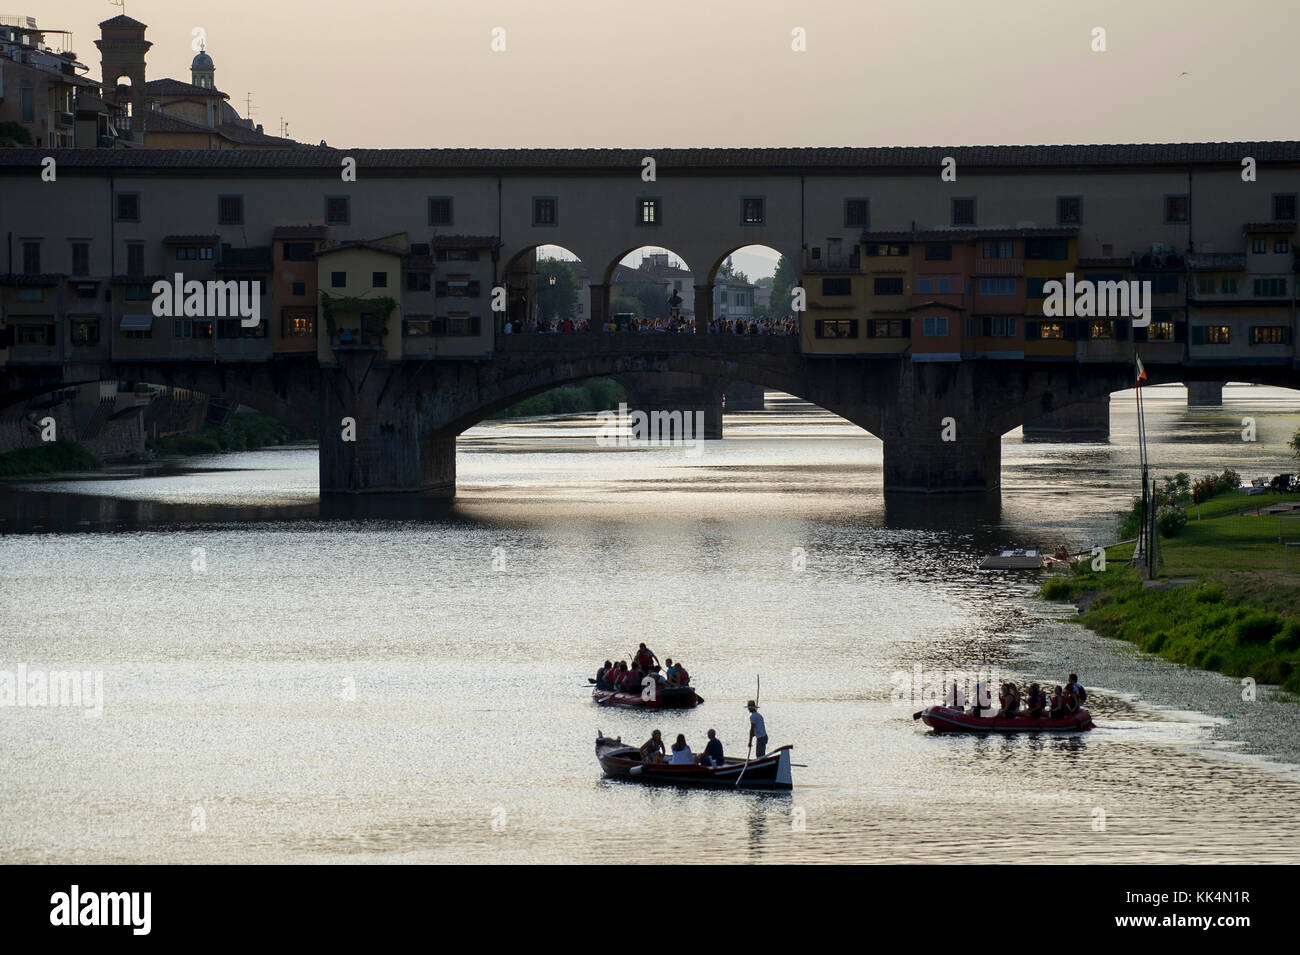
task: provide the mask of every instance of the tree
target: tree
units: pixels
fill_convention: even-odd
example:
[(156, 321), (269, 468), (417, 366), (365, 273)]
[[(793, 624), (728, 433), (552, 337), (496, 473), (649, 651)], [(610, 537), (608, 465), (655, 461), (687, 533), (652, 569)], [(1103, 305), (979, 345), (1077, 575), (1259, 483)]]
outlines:
[(670, 308), (668, 304), (668, 296), (662, 286), (647, 282), (630, 283), (624, 286), (621, 297), (635, 299), (641, 304), (637, 311), (638, 317), (654, 319), (667, 319), (670, 314)]
[(0, 147), (31, 146), (33, 141), (27, 128), (16, 122), (0, 122)]
[(628, 297), (624, 294), (613, 299), (611, 303), (611, 316), (627, 313), (631, 313), (635, 317), (640, 317), (642, 306), (640, 299)]
[(574, 313), (579, 300), (577, 279), (572, 268), (567, 262), (557, 259), (540, 259), (537, 263), (537, 298), (542, 319), (547, 321), (560, 320), (571, 317)]
[(775, 274), (772, 283), (772, 294), (770, 302), (770, 314), (775, 317), (784, 317), (794, 315), (791, 302), (793, 290), (797, 284), (798, 278), (792, 265), (783, 254), (778, 261)]

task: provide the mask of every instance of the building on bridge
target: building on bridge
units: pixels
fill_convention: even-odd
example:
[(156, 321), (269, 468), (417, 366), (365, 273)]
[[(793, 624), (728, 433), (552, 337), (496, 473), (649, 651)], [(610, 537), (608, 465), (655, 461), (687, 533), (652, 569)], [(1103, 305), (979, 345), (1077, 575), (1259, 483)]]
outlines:
[[(374, 419), (375, 434), (422, 442), (404, 466), (446, 470), (454, 465), (454, 433), (525, 394), (584, 375), (673, 372), (763, 383), (808, 398), (857, 422), (886, 442), (886, 484), (898, 490), (993, 486), (997, 436), (1030, 420), (1130, 384), (1135, 344), (1153, 381), (1296, 381), (1297, 259), (1293, 248), (1300, 183), (1300, 142), (1131, 146), (653, 151), (661, 171), (653, 223), (632, 214), (644, 205), (640, 150), (268, 150), (252, 162), (232, 151), (0, 149), (0, 208), (6, 260), (0, 275), (0, 389), (13, 400), (62, 383), (133, 375), (177, 387), (231, 391), (282, 414), (317, 400), (333, 414), (353, 399), (319, 385), (360, 360), (385, 369), (383, 381), (358, 373), (383, 401), (420, 400), (420, 415)], [(721, 310), (716, 296), (727, 257), (748, 245), (767, 245), (797, 264), (808, 301), (798, 341), (720, 342), (704, 333)], [(625, 343), (601, 335), (630, 250), (668, 247), (692, 265), (689, 279), (696, 334)], [(531, 341), (504, 334), (504, 318), (529, 307), (527, 281), (539, 248), (558, 244), (582, 259), (591, 329), (583, 341)], [(229, 315), (153, 315), (153, 283), (179, 274), (187, 280), (260, 283), (262, 322), (250, 329)], [(1151, 282), (1150, 326), (1134, 325), (1129, 316), (1050, 315), (1045, 305), (1046, 284), (1071, 275), (1080, 280)], [(911, 417), (942, 412), (960, 394), (978, 440), (953, 449), (918, 440)], [(370, 486), (409, 486), (414, 470), (394, 477), (377, 458), (362, 468), (331, 451), (321, 472)], [(59, 180), (35, 188), (46, 155), (58, 162)], [(381, 328), (365, 299), (394, 302)], [(938, 178), (949, 156), (960, 168), (960, 185)], [(356, 160), (356, 182), (340, 178), (344, 159)], [(508, 312), (493, 311), (498, 286), (507, 290)], [(1257, 164), (1256, 180), (1241, 179), (1247, 156)], [(393, 385), (402, 376), (426, 376), (424, 385)]]

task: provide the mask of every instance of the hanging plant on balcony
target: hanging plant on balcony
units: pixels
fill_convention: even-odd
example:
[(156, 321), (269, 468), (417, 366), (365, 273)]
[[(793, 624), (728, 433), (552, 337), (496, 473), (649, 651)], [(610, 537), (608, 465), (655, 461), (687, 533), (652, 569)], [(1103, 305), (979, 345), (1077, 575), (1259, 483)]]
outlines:
[(381, 336), (386, 335), (388, 319), (399, 303), (392, 297), (367, 298), (352, 296), (332, 296), (320, 289), (322, 315), (331, 338), (337, 332), (335, 315), (336, 311), (361, 313), (365, 312), (372, 316), (371, 329)]

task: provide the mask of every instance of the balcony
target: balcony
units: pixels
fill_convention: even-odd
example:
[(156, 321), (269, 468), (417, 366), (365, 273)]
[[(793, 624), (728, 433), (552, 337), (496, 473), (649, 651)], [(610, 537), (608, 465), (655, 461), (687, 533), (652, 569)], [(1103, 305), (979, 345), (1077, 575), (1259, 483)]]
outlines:
[(1024, 258), (977, 258), (973, 270), (973, 276), (978, 277), (1015, 277), (1024, 275)]
[(341, 328), (331, 333), (331, 347), (335, 350), (382, 350), (384, 346), (384, 332), (372, 329)]

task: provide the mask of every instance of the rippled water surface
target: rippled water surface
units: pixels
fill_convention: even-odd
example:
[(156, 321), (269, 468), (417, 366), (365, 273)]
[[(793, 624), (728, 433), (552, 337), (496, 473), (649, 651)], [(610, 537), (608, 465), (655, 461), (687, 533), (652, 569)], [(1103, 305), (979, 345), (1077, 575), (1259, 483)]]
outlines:
[[(910, 717), (920, 706), (901, 676), (987, 668), (1014, 678), (1061, 682), (1085, 639), (1019, 575), (977, 573), (978, 559), (1001, 546), (1086, 546), (1114, 538), (1111, 517), (1137, 485), (1131, 396), (1115, 396), (1110, 444), (1023, 444), (1018, 431), (1004, 437), (1001, 500), (883, 500), (879, 441), (801, 402), (769, 399), (769, 412), (727, 416), (726, 437), (692, 459), (675, 449), (599, 449), (594, 416), (483, 425), (461, 437), (456, 505), (392, 519), (340, 518), (318, 505), (315, 451), (294, 449), (200, 458), (155, 474), (0, 487), (0, 669), (103, 670), (104, 716), (89, 720), (70, 708), (0, 707), (0, 861), (596, 861), (626, 854), (649, 831), (644, 861), (1300, 861), (1300, 784), (1286, 768), (1228, 759), (1206, 746), (1209, 728), (1233, 702), (1233, 681), (1206, 675), (1186, 713), (1152, 705), (1138, 684), (1176, 669), (1088, 635), (1095, 668), (1126, 655), (1131, 673), (1112, 687), (1082, 672), (1098, 729), (1079, 737), (938, 738)], [(597, 728), (639, 743), (654, 728), (685, 733), (697, 750), (712, 726), (732, 753), (742, 753), (756, 674), (772, 743), (794, 743), (796, 789), (783, 795), (653, 789), (603, 780), (592, 751)], [(1229, 388), (1224, 409), (1186, 409), (1178, 388), (1151, 390), (1147, 418), (1156, 473), (1236, 468), (1248, 476), (1294, 469), (1284, 443), (1300, 424), (1300, 394), (1261, 388)], [(686, 662), (708, 703), (686, 714), (646, 715), (593, 707), (585, 679), (605, 657), (627, 656), (638, 641)], [(1241, 442), (1241, 416), (1256, 417), (1259, 442)]]

